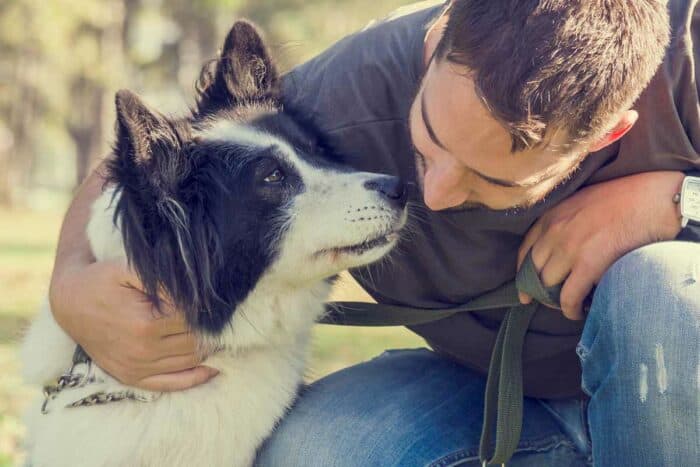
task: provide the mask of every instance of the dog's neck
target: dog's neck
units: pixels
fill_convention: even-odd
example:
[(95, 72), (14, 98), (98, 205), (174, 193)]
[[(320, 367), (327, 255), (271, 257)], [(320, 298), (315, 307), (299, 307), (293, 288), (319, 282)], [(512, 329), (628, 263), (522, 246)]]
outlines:
[(242, 304), (238, 306), (230, 323), (218, 337), (202, 336), (201, 341), (205, 352), (214, 349), (223, 349), (235, 355), (255, 348), (283, 348), (298, 347), (300, 340), (306, 339), (313, 324), (323, 312), (325, 301), (330, 293), (331, 284), (321, 281), (308, 288), (292, 288), (280, 289), (278, 285), (263, 278)]

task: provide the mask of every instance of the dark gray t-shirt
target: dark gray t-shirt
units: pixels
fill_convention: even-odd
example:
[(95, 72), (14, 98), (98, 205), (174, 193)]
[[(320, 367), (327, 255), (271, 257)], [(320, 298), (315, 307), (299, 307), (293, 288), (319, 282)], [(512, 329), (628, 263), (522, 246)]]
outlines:
[[(425, 207), (418, 194), (413, 200), (419, 212), (414, 218), (411, 232), (392, 255), (393, 261), (351, 273), (378, 302), (433, 308), (457, 305), (514, 279), (518, 249), (526, 232), (541, 214), (585, 185), (645, 171), (658, 170), (700, 170), (700, 118), (692, 39), (700, 39), (700, 12), (694, 15), (696, 0), (671, 0), (674, 36), (666, 61), (635, 106), (641, 119), (621, 142), (589, 156), (573, 178), (559, 187), (542, 202), (527, 210), (492, 211), (483, 209), (433, 213)], [(414, 156), (407, 127), (408, 113), (423, 73), (423, 42), (427, 26), (440, 12), (441, 4), (425, 2), (398, 15), (374, 24), (342, 40), (317, 57), (295, 68), (283, 78), (285, 102), (313, 120), (352, 166), (362, 170), (394, 174), (415, 182)], [(543, 307), (535, 316), (526, 339), (524, 351), (524, 386), (526, 395), (538, 397), (566, 397), (580, 394), (580, 366), (574, 350), (584, 323), (566, 320), (560, 313)], [(463, 314), (429, 324), (413, 327), (434, 349), (486, 374), (497, 330), (505, 310)]]

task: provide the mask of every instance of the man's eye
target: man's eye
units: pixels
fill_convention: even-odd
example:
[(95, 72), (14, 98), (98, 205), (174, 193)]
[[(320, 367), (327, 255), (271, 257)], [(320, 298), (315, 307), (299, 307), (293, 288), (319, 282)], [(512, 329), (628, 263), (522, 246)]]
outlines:
[(266, 177), (264, 179), (265, 182), (270, 183), (277, 183), (283, 181), (285, 177), (284, 178), (284, 174), (280, 169), (276, 169)]

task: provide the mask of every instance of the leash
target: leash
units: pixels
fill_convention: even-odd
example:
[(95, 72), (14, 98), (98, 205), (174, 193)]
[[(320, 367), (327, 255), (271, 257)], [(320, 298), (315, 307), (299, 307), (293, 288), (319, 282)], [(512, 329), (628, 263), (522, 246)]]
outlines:
[[(421, 308), (361, 302), (332, 302), (327, 304), (326, 312), (318, 323), (325, 324), (357, 326), (400, 326), (418, 325), (444, 319), (460, 313), (492, 309), (509, 308), (500, 326), (492, 353), (485, 392), (484, 419), (480, 443), (479, 454), (482, 464), (505, 464), (512, 456), (518, 444), (522, 428), (523, 399), (522, 366), (522, 351), (525, 335), (539, 303), (558, 308), (561, 285), (546, 287), (542, 284), (529, 252), (514, 281), (477, 297), (466, 303), (453, 307), (438, 309)], [(83, 387), (95, 382), (92, 361), (81, 347), (77, 346), (73, 356), (71, 368), (52, 385), (45, 386), (42, 413), (48, 413), (48, 405), (62, 390)], [(95, 405), (128, 400), (147, 402), (152, 399), (127, 391), (108, 393), (100, 391), (69, 403), (66, 408)], [(518, 291), (526, 293), (535, 299), (530, 305), (520, 304)]]
[[(500, 326), (491, 357), (485, 393), (484, 417), (479, 452), (480, 459), (483, 465), (494, 464), (505, 464), (513, 454), (518, 445), (522, 428), (523, 402), (522, 354), (525, 335), (539, 303), (558, 308), (561, 285), (546, 288), (542, 283), (532, 260), (532, 254), (530, 250), (514, 281), (477, 297), (464, 304), (449, 308), (433, 309), (360, 302), (332, 302), (327, 305), (327, 312), (318, 323), (327, 324), (357, 326), (377, 326), (418, 325), (444, 319), (465, 312), (502, 308), (509, 308)], [(528, 305), (520, 304), (518, 291), (526, 293), (535, 299)], [(495, 432), (495, 446), (493, 441)]]

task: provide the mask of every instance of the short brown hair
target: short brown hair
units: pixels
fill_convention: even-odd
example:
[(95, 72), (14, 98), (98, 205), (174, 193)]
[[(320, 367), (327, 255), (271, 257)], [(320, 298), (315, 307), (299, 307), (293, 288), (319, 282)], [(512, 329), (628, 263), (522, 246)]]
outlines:
[(453, 0), (446, 8), (449, 16), (445, 31), (436, 51), (436, 58), (466, 66), (478, 92), (495, 118), (501, 122), (511, 134), (513, 152), (533, 147), (543, 142), (547, 128), (558, 127), (566, 130), (573, 141), (581, 141), (605, 129), (613, 115), (631, 106), (651, 79), (662, 60), (669, 40), (669, 17), (665, 0)]

